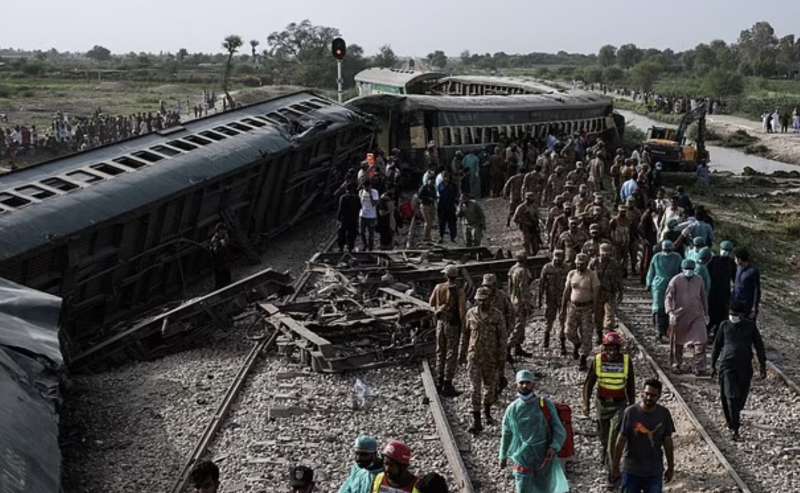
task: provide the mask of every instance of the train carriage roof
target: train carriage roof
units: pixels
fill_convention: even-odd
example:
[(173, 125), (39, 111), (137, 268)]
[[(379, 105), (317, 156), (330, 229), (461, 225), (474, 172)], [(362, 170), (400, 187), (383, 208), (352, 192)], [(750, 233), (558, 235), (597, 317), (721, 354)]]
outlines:
[(490, 76), (477, 75), (458, 75), (445, 77), (437, 81), (436, 87), (452, 82), (458, 82), (464, 84), (469, 84), (492, 85), (520, 89), (525, 91), (529, 94), (539, 94), (564, 93), (568, 91), (562, 86), (554, 83), (544, 83), (535, 79), (520, 77)]
[(382, 68), (368, 68), (355, 75), (355, 82), (379, 84), (402, 87), (424, 80), (433, 79), (438, 79), (446, 75), (438, 72), (428, 72), (409, 70)]
[(458, 96), (401, 95), (381, 94), (358, 97), (348, 101), (347, 105), (365, 111), (375, 111), (382, 108), (390, 108), (406, 112), (417, 111), (466, 112), (501, 112), (524, 111), (541, 111), (563, 109), (592, 109), (611, 105), (611, 98), (583, 91), (570, 91), (566, 93), (527, 95)]
[[(0, 176), (0, 256), (0, 260), (7, 259), (52, 241), (69, 236), (85, 228), (109, 220), (171, 196), (205, 181), (227, 174), (255, 161), (262, 155), (276, 155), (316, 138), (321, 134), (355, 124), (371, 126), (371, 119), (350, 108), (339, 105), (312, 92), (302, 91), (189, 122), (175, 128), (130, 139), (25, 168)], [(103, 179), (64, 193), (59, 193), (38, 201), (16, 190), (22, 187), (41, 185), (42, 181), (56, 177), (75, 182), (67, 174), (87, 170)], [(157, 145), (171, 148), (171, 156), (162, 155), (156, 162), (138, 159), (142, 167), (133, 169), (118, 165), (114, 159), (143, 151), (148, 152)], [(209, 131), (220, 140), (202, 137), (206, 144), (193, 144), (194, 148), (179, 152), (170, 142), (192, 143), (183, 139), (206, 135)], [(112, 176), (94, 171), (90, 167), (98, 163), (106, 163), (126, 171)], [(24, 197), (29, 203), (16, 207), (2, 205), (7, 193)], [(297, 122), (292, 134), (288, 128), (287, 120)], [(230, 134), (225, 136), (217, 129), (226, 129)]]

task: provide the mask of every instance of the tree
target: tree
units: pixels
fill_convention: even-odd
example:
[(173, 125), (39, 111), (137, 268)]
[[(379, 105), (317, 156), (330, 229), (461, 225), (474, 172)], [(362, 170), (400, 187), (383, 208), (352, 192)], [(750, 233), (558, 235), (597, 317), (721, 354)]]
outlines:
[(719, 97), (736, 96), (742, 94), (744, 90), (744, 78), (739, 74), (732, 71), (717, 68), (712, 70), (703, 78), (702, 89), (706, 95), (714, 97)]
[(767, 22), (762, 21), (753, 25), (751, 29), (741, 31), (738, 43), (738, 47), (742, 56), (741, 65), (743, 71), (755, 75), (766, 76), (773, 75), (776, 68), (776, 61), (778, 41), (771, 25)]
[(614, 65), (616, 60), (616, 48), (611, 45), (606, 45), (601, 47), (598, 53), (598, 63), (603, 67), (608, 67)]
[(463, 50), (460, 55), (460, 59), (462, 64), (467, 65), (471, 63), (471, 54), (469, 50)]
[(641, 61), (642, 57), (642, 51), (633, 44), (626, 44), (621, 46), (620, 46), (616, 53), (617, 64), (618, 63), (620, 67), (627, 69), (632, 67)]
[(602, 75), (602, 78), (604, 82), (612, 84), (616, 84), (622, 82), (626, 77), (626, 72), (620, 68), (615, 66), (614, 66), (604, 68)]
[(258, 55), (256, 50), (259, 45), (260, 45), (260, 41), (255, 39), (251, 39), (249, 42), (251, 49), (251, 53), (255, 63), (256, 59), (257, 60)]
[(182, 48), (178, 50), (177, 54), (177, 58), (179, 62), (180, 63), (184, 63), (183, 62), (189, 55), (188, 50), (184, 48)]
[(223, 90), (229, 106), (231, 109), (234, 105), (234, 101), (229, 92), (229, 80), (232, 68), (233, 56), (243, 44), (242, 38), (237, 35), (229, 35), (223, 41), (222, 46), (227, 52), (227, 58), (225, 66), (225, 70), (223, 80)]
[(653, 61), (643, 61), (634, 66), (630, 71), (630, 78), (631, 82), (634, 86), (646, 91), (651, 90), (655, 82), (663, 70), (663, 66), (660, 64)]
[(717, 67), (717, 59), (715, 51), (708, 45), (704, 43), (699, 43), (694, 50), (694, 63), (695, 67), (698, 72), (705, 72), (714, 68)]
[(379, 48), (379, 53), (374, 56), (372, 62), (373, 65), (378, 67), (391, 68), (395, 66), (399, 61), (397, 57), (393, 51), (390, 45), (384, 45)]
[(111, 59), (111, 51), (104, 47), (96, 44), (93, 48), (86, 53), (86, 57), (99, 61), (107, 61)]
[(602, 81), (603, 73), (603, 69), (598, 66), (589, 66), (584, 68), (579, 76), (584, 82), (589, 83), (599, 83)]
[(445, 68), (449, 60), (443, 50), (437, 50), (426, 55), (426, 59), (431, 66), (438, 68)]

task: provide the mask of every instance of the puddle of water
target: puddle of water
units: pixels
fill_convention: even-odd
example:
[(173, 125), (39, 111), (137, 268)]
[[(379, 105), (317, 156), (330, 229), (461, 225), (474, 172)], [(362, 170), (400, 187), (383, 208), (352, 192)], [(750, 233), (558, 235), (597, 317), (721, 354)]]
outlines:
[[(746, 166), (766, 174), (776, 171), (800, 171), (800, 166), (769, 159), (753, 155), (749, 155), (739, 150), (711, 145), (707, 146), (711, 159), (709, 166), (712, 171), (726, 171), (741, 174)], [(675, 128), (676, 126), (656, 121), (630, 111), (617, 109), (617, 112), (625, 117), (626, 125), (635, 127), (645, 132), (652, 126)]]

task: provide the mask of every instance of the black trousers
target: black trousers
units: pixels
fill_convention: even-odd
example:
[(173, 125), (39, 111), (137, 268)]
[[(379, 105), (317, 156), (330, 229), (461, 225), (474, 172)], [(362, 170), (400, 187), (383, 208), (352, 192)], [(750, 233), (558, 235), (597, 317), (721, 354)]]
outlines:
[(669, 322), (668, 314), (664, 311), (653, 314), (656, 331), (659, 336), (665, 336), (666, 334)]
[(355, 241), (358, 234), (358, 224), (356, 223), (351, 224), (347, 223), (340, 223), (337, 233), (337, 242), (340, 251), (343, 251), (345, 246), (346, 246), (349, 252), (353, 251), (355, 245)]
[(442, 239), (444, 238), (446, 229), (449, 229), (450, 237), (452, 241), (455, 241), (457, 236), (457, 219), (455, 210), (450, 208), (443, 208), (439, 207), (437, 213), (438, 211), (439, 232)]
[(746, 369), (730, 369), (722, 368), (719, 375), (720, 387), (720, 393), (723, 410), (728, 428), (732, 430), (739, 430), (741, 422), (741, 412), (745, 405), (749, 393), (752, 377), (752, 369), (748, 373)]

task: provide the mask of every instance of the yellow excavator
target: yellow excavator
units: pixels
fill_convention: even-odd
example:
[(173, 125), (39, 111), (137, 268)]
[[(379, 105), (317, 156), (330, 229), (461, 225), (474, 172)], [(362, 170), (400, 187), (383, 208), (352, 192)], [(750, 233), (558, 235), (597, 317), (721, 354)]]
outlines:
[[(653, 126), (648, 130), (646, 139), (643, 144), (644, 149), (649, 152), (652, 162), (661, 162), (664, 171), (694, 171), (700, 162), (708, 162), (709, 154), (705, 147), (706, 105), (703, 103), (684, 115), (677, 129)], [(694, 142), (690, 144), (686, 143), (686, 132), (690, 124), (696, 121), (698, 122), (697, 136)]]

